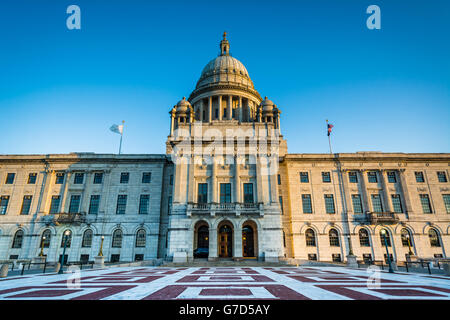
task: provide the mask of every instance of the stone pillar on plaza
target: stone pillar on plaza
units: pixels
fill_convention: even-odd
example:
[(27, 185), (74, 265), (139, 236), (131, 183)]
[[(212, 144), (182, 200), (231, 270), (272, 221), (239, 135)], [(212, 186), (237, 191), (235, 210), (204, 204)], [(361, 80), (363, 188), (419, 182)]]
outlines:
[(217, 245), (217, 229), (213, 228), (210, 228), (209, 231), (209, 252), (208, 259), (209, 261), (213, 261), (217, 260), (218, 256)]
[(234, 246), (233, 259), (236, 260), (240, 260), (243, 258), (242, 245), (242, 229), (239, 225), (235, 227), (234, 232), (234, 238), (233, 236)]

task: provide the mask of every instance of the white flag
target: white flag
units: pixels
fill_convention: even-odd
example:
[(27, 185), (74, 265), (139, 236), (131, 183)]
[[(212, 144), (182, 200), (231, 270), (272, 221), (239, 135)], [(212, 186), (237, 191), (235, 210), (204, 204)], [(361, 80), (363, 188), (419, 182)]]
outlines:
[(123, 125), (117, 125), (115, 124), (111, 126), (110, 129), (111, 131), (115, 133), (122, 134), (123, 132)]

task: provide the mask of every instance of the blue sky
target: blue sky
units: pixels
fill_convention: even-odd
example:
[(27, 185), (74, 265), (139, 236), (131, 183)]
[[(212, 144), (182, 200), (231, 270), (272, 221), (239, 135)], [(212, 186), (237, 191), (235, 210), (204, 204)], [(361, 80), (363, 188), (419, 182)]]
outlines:
[[(323, 1), (160, 1), (114, 0), (28, 1), (19, 0), (0, 2), (0, 123), (3, 133), (0, 143), (0, 154), (36, 154), (81, 152), (116, 153), (120, 136), (109, 131), (111, 125), (125, 119), (123, 153), (164, 153), (169, 126), (169, 109), (193, 90), (203, 68), (209, 61), (217, 56), (223, 31), (227, 30), (233, 56), (245, 65), (258, 91), (275, 102), (282, 110), (281, 125), (290, 153), (328, 153), (325, 118), (334, 125), (332, 137), (333, 152), (379, 151), (390, 152), (450, 152), (449, 126), (450, 116), (450, 1), (369, 1), (359, 0)], [(67, 30), (66, 25), (66, 7), (76, 3), (81, 9), (81, 30)], [(366, 26), (366, 7), (376, 3), (381, 9), (381, 30), (369, 30)]]

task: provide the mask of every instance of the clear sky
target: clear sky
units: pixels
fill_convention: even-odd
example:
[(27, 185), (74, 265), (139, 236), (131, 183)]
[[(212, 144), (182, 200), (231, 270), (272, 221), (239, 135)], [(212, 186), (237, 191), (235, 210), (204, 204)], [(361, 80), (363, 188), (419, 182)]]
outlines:
[[(351, 0), (269, 1), (202, 1), (72, 0), (0, 1), (0, 125), (3, 133), (0, 140), (0, 154), (36, 154), (82, 152), (117, 153), (120, 136), (108, 130), (111, 125), (126, 120), (122, 153), (164, 153), (169, 127), (169, 110), (184, 96), (188, 97), (194, 88), (204, 66), (217, 55), (223, 31), (227, 30), (232, 55), (245, 65), (259, 93), (275, 102), (282, 111), (281, 125), (290, 153), (328, 153), (326, 118), (333, 124), (332, 143), (334, 152), (378, 151), (393, 152), (450, 152), (450, 1)], [(66, 26), (66, 7), (76, 3), (81, 9), (81, 30), (68, 30)], [(381, 30), (368, 30), (366, 8), (373, 3), (381, 8)]]

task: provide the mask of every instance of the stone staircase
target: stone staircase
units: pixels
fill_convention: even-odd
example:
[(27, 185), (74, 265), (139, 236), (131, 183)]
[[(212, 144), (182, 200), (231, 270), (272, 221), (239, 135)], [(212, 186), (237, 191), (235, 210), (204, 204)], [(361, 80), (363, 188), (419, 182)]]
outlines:
[(214, 261), (209, 261), (206, 259), (194, 259), (194, 261), (183, 263), (164, 262), (160, 267), (282, 267), (297, 266), (289, 263), (287, 261), (273, 262), (258, 261), (257, 259), (245, 259), (237, 261), (230, 259), (222, 259)]

